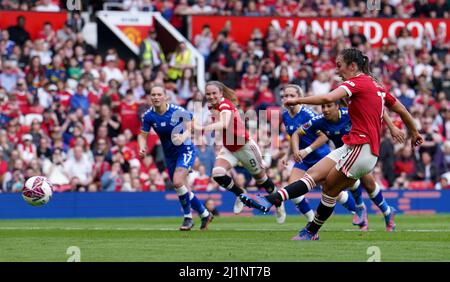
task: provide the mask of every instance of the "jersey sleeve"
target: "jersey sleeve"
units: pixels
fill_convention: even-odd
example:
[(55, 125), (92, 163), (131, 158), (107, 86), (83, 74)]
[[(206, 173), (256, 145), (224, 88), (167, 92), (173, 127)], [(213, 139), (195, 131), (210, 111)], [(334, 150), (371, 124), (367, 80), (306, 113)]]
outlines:
[(344, 81), (339, 87), (344, 89), (349, 97), (350, 97), (356, 93), (358, 93), (359, 89), (358, 85), (356, 84), (354, 80), (350, 79), (351, 80)]
[(385, 103), (386, 107), (390, 107), (394, 105), (397, 100), (397, 99), (388, 92), (386, 92), (385, 101)]
[(320, 115), (311, 119), (307, 122), (302, 125), (301, 124), (300, 131), (302, 135), (304, 135), (308, 133), (313, 134), (319, 134), (320, 130), (319, 131), (320, 126), (319, 125), (321, 121)]
[(218, 108), (219, 112), (226, 111), (232, 111), (233, 109), (231, 105), (227, 103), (221, 103)]
[(151, 118), (147, 111), (142, 117), (142, 122), (141, 131), (149, 133), (148, 132), (150, 131), (151, 127)]

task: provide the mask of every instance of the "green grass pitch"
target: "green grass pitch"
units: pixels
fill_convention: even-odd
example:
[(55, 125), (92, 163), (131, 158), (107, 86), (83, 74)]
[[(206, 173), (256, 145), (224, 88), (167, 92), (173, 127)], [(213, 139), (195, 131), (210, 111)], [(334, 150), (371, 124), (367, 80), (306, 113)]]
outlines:
[(369, 232), (361, 232), (351, 225), (351, 216), (335, 216), (329, 220), (320, 232), (320, 241), (290, 241), (300, 227), (305, 225), (304, 217), (289, 216), (283, 225), (276, 224), (274, 216), (239, 217), (215, 217), (208, 231), (203, 232), (199, 231), (199, 219), (195, 217), (196, 225), (192, 231), (186, 232), (177, 231), (182, 218), (145, 218), (99, 219), (23, 220), (0, 220), (0, 261), (48, 261), (65, 262), (70, 256), (66, 250), (71, 246), (77, 246), (81, 253), (81, 261), (108, 261), (193, 262), (256, 262), (279, 261), (367, 261), (373, 254), (367, 248), (374, 246), (380, 248), (380, 261), (450, 261), (450, 215), (397, 216), (397, 232), (388, 234), (384, 230), (384, 222), (381, 216), (369, 215)]

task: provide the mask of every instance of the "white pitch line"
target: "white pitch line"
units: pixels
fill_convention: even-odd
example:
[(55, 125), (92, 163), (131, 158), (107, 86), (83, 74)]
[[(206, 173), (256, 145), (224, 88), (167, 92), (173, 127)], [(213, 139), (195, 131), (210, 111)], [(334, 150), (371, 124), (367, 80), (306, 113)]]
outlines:
[[(37, 227), (16, 227), (0, 226), (0, 230), (51, 230), (74, 231), (178, 231), (178, 228), (158, 228), (146, 227), (138, 228), (116, 227), (109, 228), (101, 227)], [(259, 228), (216, 228), (212, 228), (209, 230), (216, 231), (273, 231), (296, 231), (292, 229), (281, 229)], [(450, 229), (407, 229), (403, 230), (398, 230), (395, 232), (410, 232), (427, 233), (431, 232), (442, 233), (446, 233), (450, 232)], [(321, 232), (364, 232), (357, 229), (345, 229), (343, 230), (324, 230)], [(383, 231), (385, 230), (369, 230), (369, 232)]]

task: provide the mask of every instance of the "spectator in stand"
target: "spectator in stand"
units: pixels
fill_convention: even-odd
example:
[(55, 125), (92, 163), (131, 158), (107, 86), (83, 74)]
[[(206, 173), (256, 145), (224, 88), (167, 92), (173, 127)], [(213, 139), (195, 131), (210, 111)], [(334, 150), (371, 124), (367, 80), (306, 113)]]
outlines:
[[(112, 113), (110, 107), (107, 105), (101, 105), (100, 110), (100, 114), (98, 118), (94, 121), (94, 128), (96, 133), (98, 129), (102, 127), (106, 127), (106, 129), (107, 137), (112, 138), (113, 138), (119, 135), (121, 125), (118, 119), (115, 114)], [(98, 138), (99, 136), (95, 137)]]
[(53, 153), (49, 158), (45, 158), (43, 162), (43, 171), (44, 175), (48, 178), (53, 185), (56, 191), (65, 191), (70, 189), (70, 179), (66, 172), (64, 165), (64, 157), (63, 152), (59, 149), (55, 149)]
[(68, 157), (68, 158), (64, 163), (64, 167), (66, 173), (70, 179), (71, 183), (73, 183), (76, 188), (82, 187), (87, 188), (92, 183), (93, 179), (93, 174), (92, 167), (93, 169), (93, 164), (89, 157), (85, 154), (82, 146), (75, 146), (73, 152), (73, 156)]
[(71, 17), (67, 20), (66, 24), (68, 24), (74, 33), (80, 33), (85, 25), (85, 21), (81, 16), (80, 12), (78, 11), (74, 11), (71, 15)]
[(194, 179), (192, 185), (192, 189), (196, 191), (207, 191), (210, 181), (210, 177), (207, 175), (206, 174), (205, 166), (201, 165), (199, 167), (198, 174)]
[(186, 42), (180, 42), (176, 50), (171, 56), (169, 64), (168, 78), (175, 83), (182, 75), (182, 71), (186, 68), (195, 68), (196, 64), (195, 59), (191, 52), (187, 47)]
[(187, 101), (191, 99), (195, 90), (195, 84), (196, 84), (194, 80), (193, 71), (191, 68), (185, 68), (183, 70), (181, 78), (178, 80), (176, 85), (178, 96), (177, 96), (179, 105), (184, 106), (186, 105)]
[(330, 80), (329, 80), (324, 72), (319, 72), (316, 77), (316, 79), (312, 82), (311, 87), (311, 88), (313, 95), (320, 95), (329, 93), (331, 89), (331, 85)]
[(51, 0), (40, 0), (37, 5), (35, 9), (36, 11), (41, 12), (58, 12), (60, 11), (60, 7)]
[(429, 153), (425, 151), (421, 154), (421, 159), (417, 166), (417, 169), (415, 177), (418, 181), (419, 180), (427, 182), (432, 182), (434, 187), (434, 184), (438, 181), (439, 173), (438, 175), (438, 170), (435, 164), (433, 162), (432, 164), (432, 159)]
[(121, 71), (117, 66), (117, 57), (114, 55), (107, 55), (105, 59), (107, 65), (102, 68), (102, 72), (104, 72), (106, 76), (105, 78), (106, 82), (109, 82), (114, 79), (120, 83), (123, 82), (124, 77)]
[(397, 154), (396, 159), (394, 163), (394, 172), (397, 178), (394, 183), (394, 187), (398, 187), (401, 188), (407, 185), (413, 178), (416, 173), (416, 168), (415, 159), (413, 155), (412, 149), (408, 146), (404, 146)]
[(147, 38), (143, 40), (140, 45), (139, 52), (139, 57), (143, 66), (144, 62), (149, 63), (152, 67), (152, 72), (157, 72), (161, 66), (161, 65), (166, 63), (164, 52), (161, 46), (157, 40), (156, 41), (157, 35), (155, 28), (151, 27), (148, 34)]
[(0, 74), (0, 87), (4, 88), (8, 93), (12, 92), (16, 84), (19, 79), (24, 77), (24, 76), (23, 72), (19, 69), (17, 65), (17, 61), (7, 60), (9, 61), (4, 62), (3, 67), (4, 67)]
[(104, 173), (101, 178), (101, 190), (104, 191), (109, 192), (120, 191), (120, 187), (123, 180), (122, 179), (122, 171), (120, 162), (114, 162), (111, 166), (111, 170)]
[(438, 134), (436, 129), (433, 125), (433, 121), (431, 117), (426, 117), (422, 119), (421, 123), (423, 127), (420, 131), (424, 139), (424, 142), (419, 150), (419, 151), (422, 155), (423, 152), (428, 152), (431, 157), (434, 158), (435, 154), (436, 153), (438, 144), (442, 143), (442, 137)]
[(75, 112), (78, 108), (82, 110), (84, 115), (88, 115), (89, 103), (87, 96), (87, 89), (85, 85), (80, 82), (77, 86), (77, 90), (76, 91), (71, 98), (70, 101), (71, 110)]
[(205, 62), (207, 62), (211, 51), (211, 46), (214, 40), (209, 25), (204, 25), (202, 28), (202, 33), (195, 36), (194, 41), (195, 45), (199, 51), (204, 57), (205, 58)]
[(217, 10), (209, 5), (207, 4), (206, 0), (197, 0), (195, 4), (191, 7), (190, 12), (194, 14), (212, 14), (216, 12)]
[(259, 111), (260, 110), (266, 110), (268, 107), (273, 106), (276, 104), (276, 99), (274, 94), (269, 88), (269, 80), (267, 76), (262, 76), (261, 79), (261, 83), (257, 90), (254, 93), (253, 101), (255, 102), (255, 108), (258, 113)]

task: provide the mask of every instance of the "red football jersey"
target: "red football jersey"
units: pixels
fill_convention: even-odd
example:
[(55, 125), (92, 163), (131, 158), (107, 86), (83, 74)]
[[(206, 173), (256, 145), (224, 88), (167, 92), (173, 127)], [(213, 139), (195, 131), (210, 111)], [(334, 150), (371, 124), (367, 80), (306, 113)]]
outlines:
[(223, 144), (229, 151), (234, 152), (240, 149), (246, 144), (249, 139), (249, 135), (241, 118), (238, 111), (235, 106), (229, 99), (223, 98), (221, 102), (214, 109), (220, 112), (225, 111), (232, 111), (232, 117), (233, 127), (227, 127), (225, 130), (224, 128), (222, 134), (223, 138)]
[(342, 138), (343, 142), (348, 145), (365, 144), (370, 144), (371, 152), (378, 157), (380, 143), (381, 127), (383, 116), (384, 106), (392, 106), (397, 100), (374, 80), (371, 76), (365, 74), (361, 74), (344, 82), (340, 85), (347, 93), (349, 97), (349, 102), (348, 111), (352, 125), (351, 132)]

